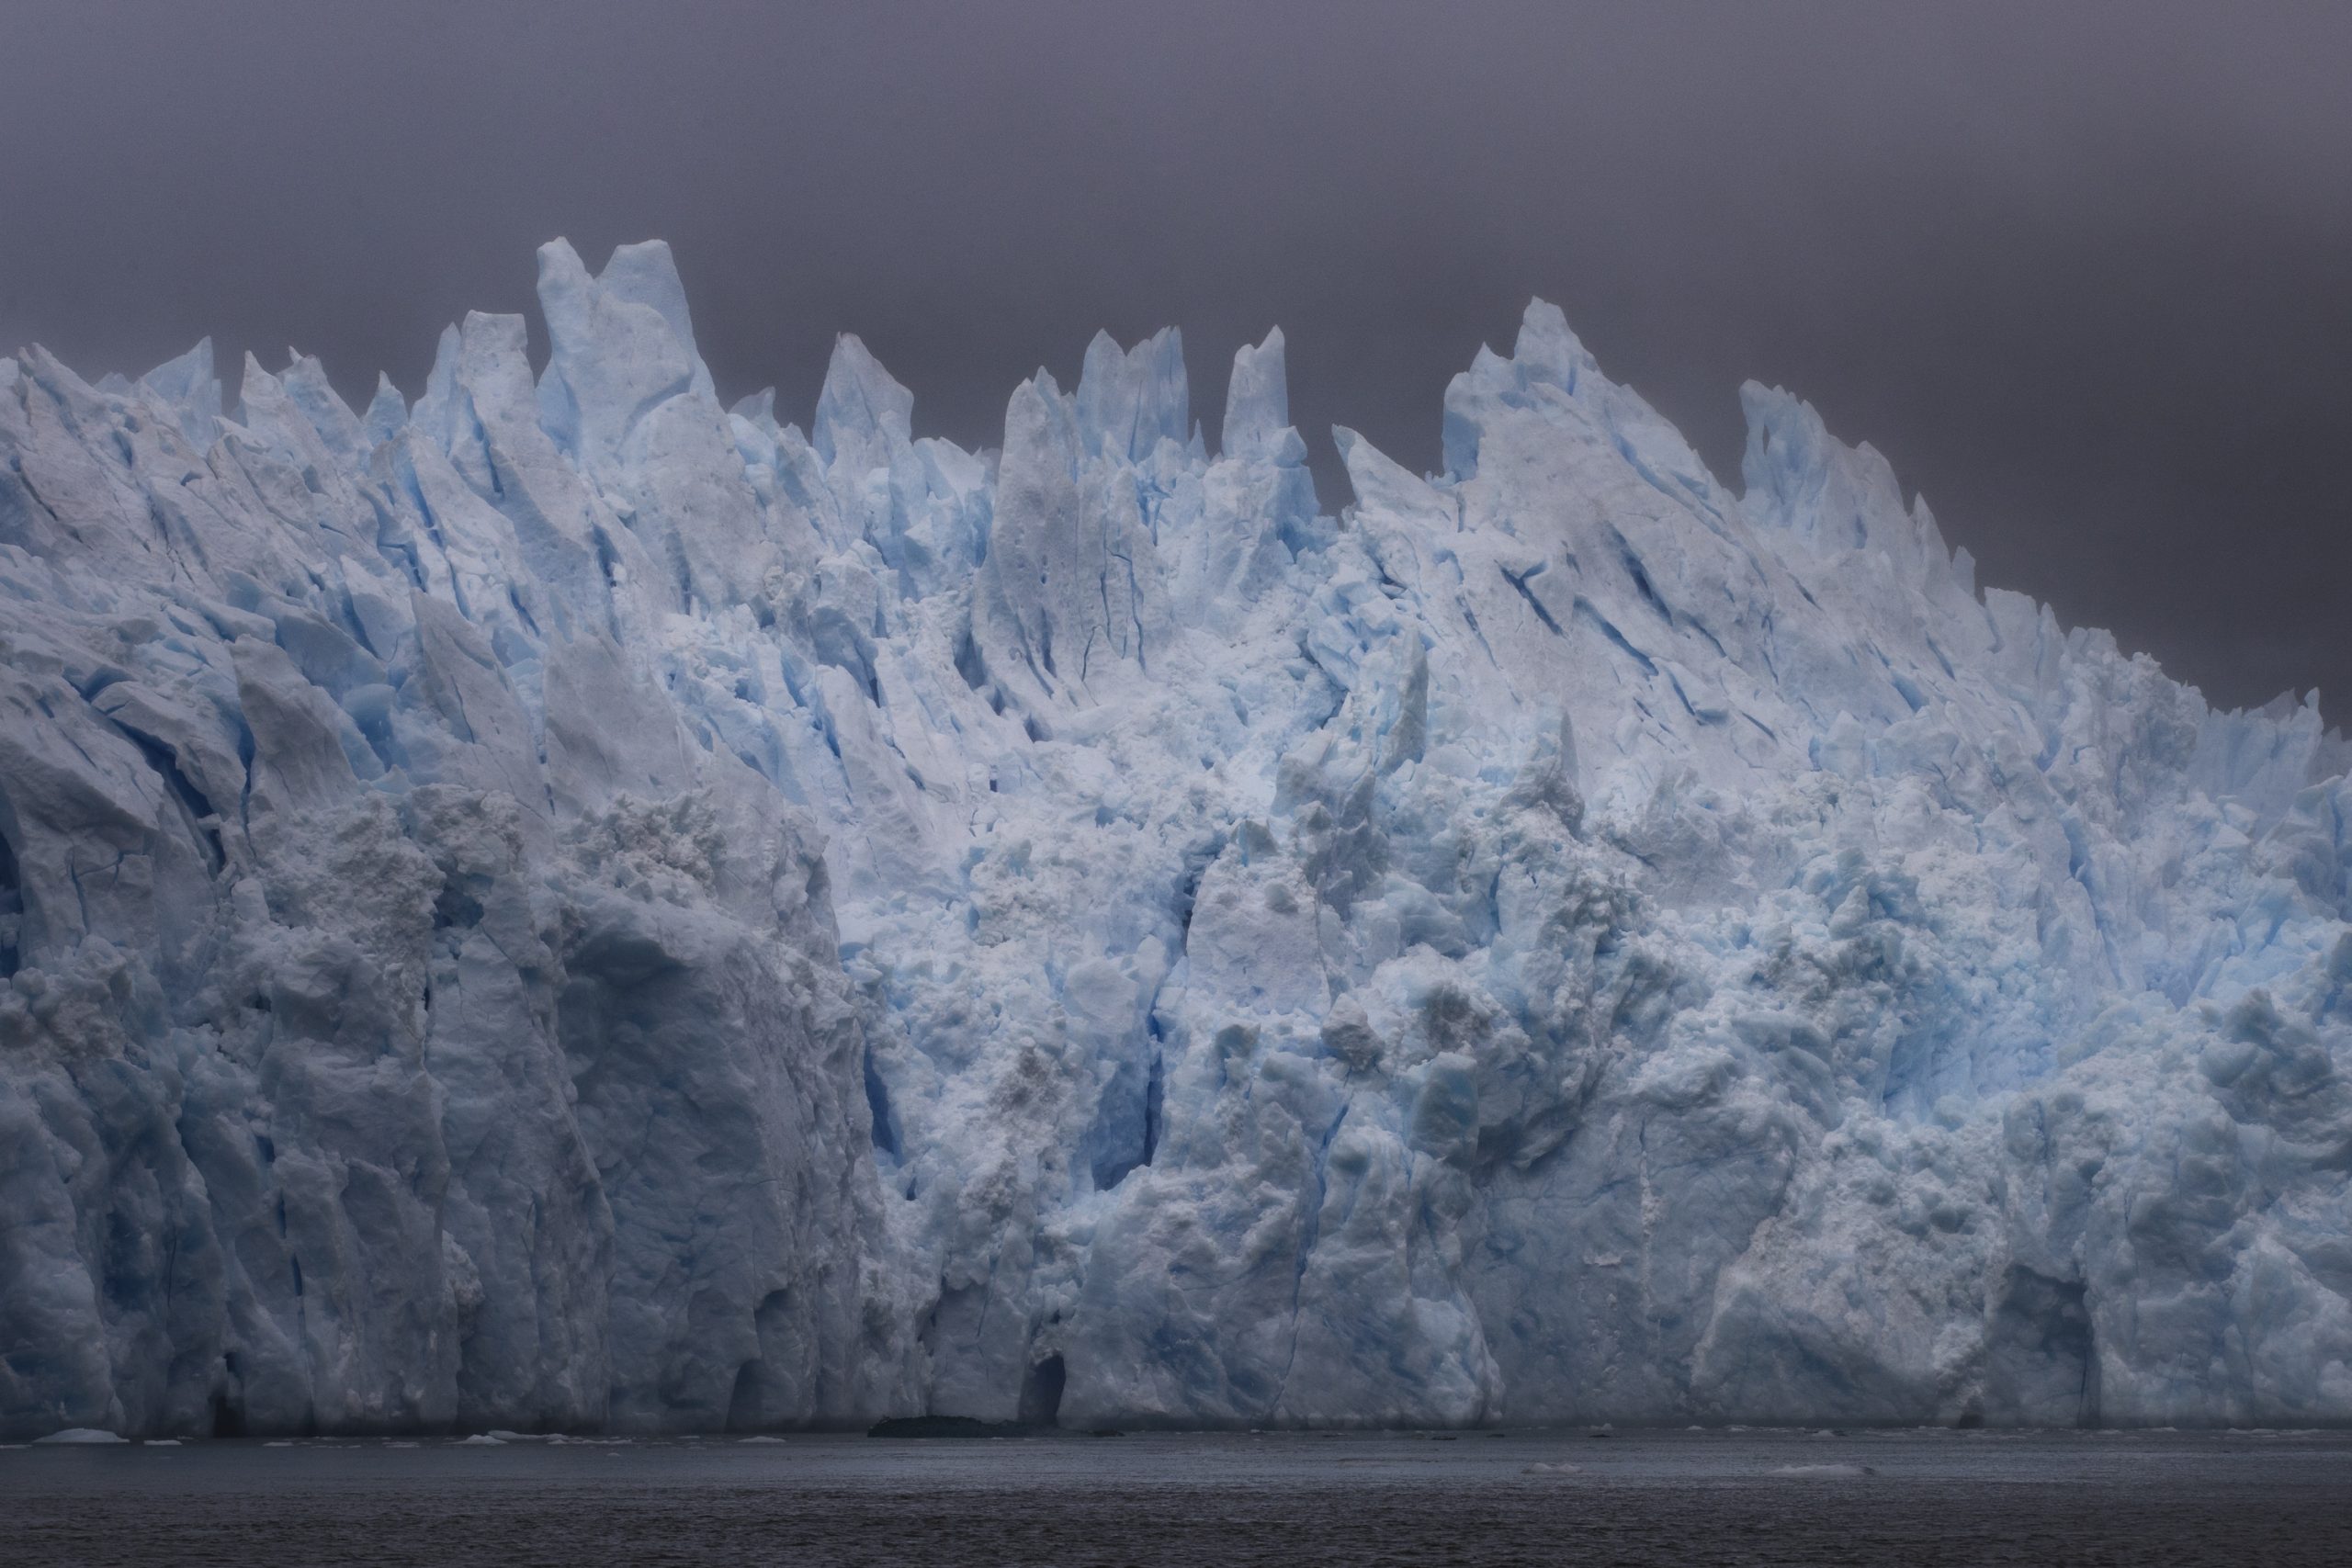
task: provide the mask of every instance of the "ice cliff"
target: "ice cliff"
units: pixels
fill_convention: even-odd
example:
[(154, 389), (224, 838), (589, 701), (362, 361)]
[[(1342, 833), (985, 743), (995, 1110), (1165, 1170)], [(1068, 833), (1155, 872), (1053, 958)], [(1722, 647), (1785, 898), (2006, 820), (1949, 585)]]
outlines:
[(1353, 503), (1327, 513), (1288, 416), (1281, 335), (1238, 354), (1215, 450), (1192, 417), (1179, 337), (1091, 344), (1074, 393), (1042, 374), (1013, 392), (1000, 452), (913, 437), (910, 394), (843, 337), (806, 435), (760, 397), (721, 408), (665, 247), (627, 246), (595, 276), (560, 242), (540, 254), (546, 369), (534, 377), (522, 318), (475, 314), (447, 333), (423, 397), (346, 407), (313, 360), (245, 367), (232, 414), (205, 346), (140, 378), (86, 383), (38, 348), (0, 363), (0, 1435), (512, 1427), (717, 1430), (928, 1412), (1089, 1425), (1827, 1420), (2278, 1424), (2352, 1419), (2352, 794), (2313, 705), (2222, 714), (2109, 638), (1973, 578), (1874, 451), (1838, 445), (1805, 403), (1751, 385), (1741, 488), (1729, 489), (1539, 302), (1508, 359), (1484, 351), (1443, 399), (1444, 473), (1424, 479), (1340, 430)]

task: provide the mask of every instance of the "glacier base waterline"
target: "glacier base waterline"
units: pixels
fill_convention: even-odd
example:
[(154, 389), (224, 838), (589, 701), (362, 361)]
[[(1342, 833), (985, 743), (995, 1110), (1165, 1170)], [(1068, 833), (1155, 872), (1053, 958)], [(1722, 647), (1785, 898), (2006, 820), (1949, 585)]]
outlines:
[(937, 1416), (1085, 1427), (1745, 1422), (2302, 1425), (2352, 1420), (2352, 942), (2345, 750), (2309, 701), (2232, 714), (2018, 593), (1984, 589), (1871, 448), (1840, 446), (1795, 397), (1750, 385), (1741, 489), (1728, 489), (1539, 301), (1508, 359), (1484, 350), (1444, 396), (1444, 473), (1418, 477), (1341, 429), (1352, 503), (1326, 512), (1288, 417), (1281, 334), (1238, 354), (1216, 453), (1193, 418), (1180, 337), (1091, 344), (1075, 393), (1042, 374), (1014, 391), (998, 451), (912, 437), (912, 396), (843, 337), (807, 435), (761, 397), (719, 406), (666, 246), (626, 246), (594, 276), (560, 241), (540, 253), (547, 368), (533, 376), (522, 318), (475, 314), (447, 333), (424, 395), (348, 409), (313, 360), (245, 368), (232, 417), (205, 345), (139, 379), (87, 383), (37, 348), (0, 365), (0, 1437), (439, 1430), (725, 1431)]

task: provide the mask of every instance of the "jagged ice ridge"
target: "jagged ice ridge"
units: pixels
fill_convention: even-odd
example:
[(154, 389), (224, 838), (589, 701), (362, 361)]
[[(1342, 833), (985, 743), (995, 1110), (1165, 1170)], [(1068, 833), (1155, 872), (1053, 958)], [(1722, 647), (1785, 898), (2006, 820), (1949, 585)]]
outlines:
[(507, 1427), (718, 1430), (933, 1413), (1092, 1426), (1645, 1421), (2322, 1422), (2352, 1419), (2352, 962), (2345, 755), (2310, 703), (2233, 714), (1973, 572), (1871, 449), (1839, 446), (1796, 398), (1753, 385), (1738, 493), (1537, 302), (1509, 359), (1484, 350), (1444, 397), (1444, 474), (1422, 479), (1339, 430), (1354, 503), (1325, 514), (1288, 416), (1280, 333), (1238, 354), (1216, 455), (1191, 417), (1180, 338), (1091, 344), (1074, 394), (1042, 373), (1012, 394), (1001, 452), (912, 437), (910, 394), (842, 337), (806, 436), (761, 397), (720, 408), (665, 246), (625, 246), (597, 276), (560, 241), (539, 256), (548, 368), (533, 378), (521, 318), (476, 314), (447, 333), (423, 398), (347, 409), (313, 360), (245, 368), (231, 418), (206, 345), (138, 379), (86, 383), (38, 348), (0, 366), (0, 1436)]

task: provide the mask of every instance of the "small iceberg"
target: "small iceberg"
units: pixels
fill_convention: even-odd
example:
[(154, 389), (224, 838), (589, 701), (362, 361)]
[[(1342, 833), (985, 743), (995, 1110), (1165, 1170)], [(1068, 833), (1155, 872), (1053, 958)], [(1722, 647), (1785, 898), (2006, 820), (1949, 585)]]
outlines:
[(124, 1444), (129, 1440), (110, 1431), (83, 1427), (74, 1427), (62, 1430), (33, 1440), (36, 1445), (96, 1446)]

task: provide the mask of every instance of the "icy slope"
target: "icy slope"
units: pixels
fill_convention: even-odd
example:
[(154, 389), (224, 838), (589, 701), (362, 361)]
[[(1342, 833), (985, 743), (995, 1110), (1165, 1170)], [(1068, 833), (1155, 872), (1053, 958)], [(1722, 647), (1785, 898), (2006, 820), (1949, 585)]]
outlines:
[(0, 1427), (742, 1427), (919, 1411), (1091, 1425), (1746, 1419), (2268, 1422), (2352, 1419), (2352, 1002), (2342, 759), (2310, 705), (2229, 715), (2016, 593), (1983, 593), (1874, 452), (1838, 446), (1804, 404), (1753, 386), (1740, 494), (1535, 304), (1510, 360), (1484, 353), (1445, 396), (1445, 475), (1425, 480), (1340, 431), (1355, 504), (1322, 515), (1287, 413), (1280, 335), (1238, 355), (1216, 457), (1191, 416), (1180, 340), (1093, 344), (1073, 394), (1041, 375), (1013, 393), (1001, 453), (911, 438), (911, 396), (843, 338), (806, 437), (761, 398), (719, 409), (664, 247), (626, 247), (596, 278), (560, 243), (540, 257), (548, 367), (533, 380), (520, 318), (469, 317), (412, 410), (389, 387), (355, 416), (311, 362), (246, 371), (231, 420), (203, 349), (134, 383), (85, 384), (38, 350), (0, 365)]

